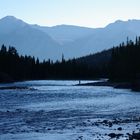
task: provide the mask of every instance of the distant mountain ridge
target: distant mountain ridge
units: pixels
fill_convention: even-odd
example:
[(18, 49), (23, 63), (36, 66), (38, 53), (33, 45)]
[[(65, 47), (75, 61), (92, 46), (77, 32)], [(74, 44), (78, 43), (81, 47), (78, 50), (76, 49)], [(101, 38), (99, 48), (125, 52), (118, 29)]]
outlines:
[(48, 34), (49, 35), (55, 40), (61, 44), (70, 43), (68, 42), (73, 42), (73, 41), (78, 39), (92, 34), (94, 29), (92, 28), (82, 27), (70, 25), (59, 25), (51, 27), (40, 26), (38, 25), (33, 25), (33, 27), (42, 31)]
[(76, 26), (66, 25), (60, 25), (51, 27), (35, 25), (32, 25), (25, 22), (12, 16), (8, 16), (1, 19), (0, 20), (0, 44), (11, 45), (15, 47), (18, 51), (19, 53), (24, 54), (31, 55), (37, 57), (38, 57), (42, 60), (45, 59), (49, 59), (49, 58), (53, 60), (61, 59), (63, 53), (66, 59), (76, 57), (74, 58), (94, 53), (107, 49), (112, 48), (112, 47), (117, 45), (122, 42), (126, 42), (126, 38), (128, 37), (134, 41), (135, 37), (140, 35), (140, 20), (132, 20), (124, 21), (118, 20), (115, 22), (110, 24), (103, 28), (89, 28)]
[(1, 44), (10, 45), (14, 46), (19, 52), (20, 53), (25, 55), (25, 54), (34, 56), (39, 57), (42, 61), (42, 59), (46, 59), (50, 58), (54, 60), (59, 59), (62, 53), (62, 49), (59, 44), (50, 37), (50, 36), (43, 32), (37, 29), (35, 29), (30, 25), (22, 21), (17, 19), (14, 17), (9, 16), (0, 20), (0, 42)]

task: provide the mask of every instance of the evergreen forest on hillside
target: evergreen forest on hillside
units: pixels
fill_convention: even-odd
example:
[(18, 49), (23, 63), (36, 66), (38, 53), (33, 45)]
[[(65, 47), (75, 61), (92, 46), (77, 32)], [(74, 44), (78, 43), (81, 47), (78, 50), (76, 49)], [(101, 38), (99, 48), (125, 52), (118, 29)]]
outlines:
[(112, 49), (112, 53), (109, 66), (109, 76), (110, 80), (131, 81), (138, 79), (140, 79), (140, 36), (138, 39), (136, 36), (136, 41), (134, 42), (131, 40), (129, 40), (127, 39), (126, 45), (125, 43), (123, 43), (116, 47)]
[(87, 79), (104, 78), (108, 78), (113, 81), (119, 80), (122, 81), (128, 81), (138, 79), (140, 78), (140, 38), (136, 37), (136, 41), (128, 40), (128, 38), (126, 43), (121, 43), (120, 45), (108, 50), (105, 50), (101, 52), (87, 56), (75, 59), (67, 60), (65, 60), (64, 55), (62, 55), (62, 59), (63, 60), (54, 62), (50, 60), (45, 60), (42, 62), (39, 61), (39, 59), (32, 56), (26, 56), (19, 55), (17, 51), (14, 47), (2, 45), (0, 51), (0, 82), (9, 82), (21, 80), (26, 80), (49, 79)]

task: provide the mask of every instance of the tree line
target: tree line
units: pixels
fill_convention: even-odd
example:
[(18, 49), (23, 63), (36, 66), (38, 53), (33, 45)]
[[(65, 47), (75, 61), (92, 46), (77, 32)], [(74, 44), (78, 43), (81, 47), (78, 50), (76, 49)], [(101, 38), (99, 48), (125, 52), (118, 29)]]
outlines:
[(140, 79), (140, 37), (136, 37), (136, 39), (135, 41), (129, 40), (127, 37), (127, 41), (126, 43), (122, 43), (118, 46), (113, 48), (112, 51), (110, 62), (109, 69), (109, 74), (110, 80), (117, 81), (131, 81), (135, 80)]
[(25, 55), (26, 56), (19, 55), (17, 51), (14, 47), (11, 46), (7, 47), (4, 45), (3, 44), (0, 50), (0, 77), (3, 77), (3, 75), (7, 75), (4, 77), (10, 77), (14, 80), (25, 80), (44, 79), (91, 79), (95, 77), (94, 71), (96, 71), (91, 67), (87, 66), (86, 64), (80, 63), (77, 62), (76, 59), (69, 60), (67, 61), (65, 60), (63, 55), (62, 54), (62, 59), (63, 60), (54, 62), (50, 60), (45, 60), (42, 62), (39, 61), (39, 59), (34, 57)]
[(14, 47), (11, 46), (7, 47), (4, 45), (1, 46), (0, 53), (0, 82), (4, 82), (4, 79), (22, 80), (53, 79), (90, 79), (101, 78), (105, 77), (108, 78), (113, 81), (131, 81), (136, 79), (140, 79), (140, 37), (136, 37), (136, 41), (128, 40), (128, 38), (126, 43), (122, 43), (118, 46), (111, 48), (113, 49), (105, 50), (103, 51), (95, 54), (83, 57), (76, 59), (65, 60), (64, 55), (62, 55), (62, 59), (63, 60), (54, 62), (50, 60), (39, 61), (39, 59), (32, 56), (23, 55), (19, 55), (17, 51)]

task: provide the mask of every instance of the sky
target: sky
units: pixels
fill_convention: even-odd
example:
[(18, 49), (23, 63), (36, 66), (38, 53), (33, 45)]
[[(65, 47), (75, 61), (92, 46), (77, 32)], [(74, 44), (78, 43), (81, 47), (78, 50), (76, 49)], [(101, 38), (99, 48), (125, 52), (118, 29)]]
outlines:
[(111, 23), (117, 20), (123, 20), (125, 21), (129, 19), (140, 19), (140, 0), (0, 0), (0, 18), (2, 18), (8, 15), (11, 15), (23, 20), (24, 21), (31, 24), (37, 24), (45, 26), (51, 26), (63, 24), (74, 25), (89, 27), (97, 28), (98, 27), (103, 27), (110, 23)]

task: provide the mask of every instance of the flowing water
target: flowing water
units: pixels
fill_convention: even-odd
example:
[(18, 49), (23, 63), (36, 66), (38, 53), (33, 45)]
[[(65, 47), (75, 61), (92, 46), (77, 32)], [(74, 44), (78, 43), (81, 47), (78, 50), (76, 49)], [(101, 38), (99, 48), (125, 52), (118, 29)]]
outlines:
[[(111, 127), (104, 126), (100, 125), (94, 125), (96, 122), (104, 120), (125, 119), (123, 120), (130, 119), (140, 116), (140, 94), (137, 92), (132, 92), (131, 90), (121, 89), (115, 89), (111, 87), (87, 86), (75, 86), (79, 81), (49, 81), (45, 80), (43, 81), (30, 81), (20, 82), (9, 84), (1, 84), (0, 86), (11, 87), (28, 87), (26, 88), (10, 89), (0, 90), (0, 140), (65, 140), (85, 140), (98, 139), (100, 136), (100, 139), (110, 139), (105, 134), (115, 130), (117, 126)], [(124, 131), (123, 133), (133, 131), (137, 128), (135, 128), (136, 123), (128, 123), (130, 125), (122, 124)], [(95, 82), (93, 81), (81, 81), (82, 83), (91, 82)]]

